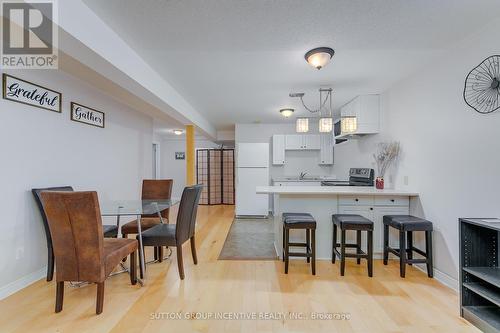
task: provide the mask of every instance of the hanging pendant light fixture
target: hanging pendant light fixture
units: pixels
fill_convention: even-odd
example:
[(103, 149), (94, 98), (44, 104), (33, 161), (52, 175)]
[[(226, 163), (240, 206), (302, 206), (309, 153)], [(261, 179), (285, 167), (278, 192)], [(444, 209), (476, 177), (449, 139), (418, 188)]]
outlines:
[[(304, 93), (290, 93), (289, 96), (291, 97), (300, 98), (301, 101), (304, 108), (311, 113), (318, 113), (320, 117), (318, 125), (319, 125), (318, 129), (320, 133), (330, 133), (333, 129), (333, 121), (332, 96), (333, 88), (319, 88), (319, 108), (316, 109), (312, 109), (307, 106), (306, 105), (303, 99)], [(305, 119), (303, 118), (297, 118), (297, 132), (299, 132), (299, 119)], [(324, 107), (327, 105), (328, 103), (328, 107)], [(327, 95), (324, 97), (322, 96)]]
[(332, 131), (333, 127), (333, 118), (329, 117), (327, 118), (320, 118), (319, 123), (319, 132), (322, 133), (328, 133)]
[(351, 134), (356, 132), (357, 130), (357, 118), (354, 116), (346, 116), (341, 118), (341, 134)]
[(328, 64), (335, 53), (333, 49), (328, 47), (318, 47), (307, 52), (304, 57), (307, 62), (312, 66), (319, 70)]
[(297, 118), (296, 121), (296, 132), (301, 133), (307, 133), (309, 130), (309, 119), (307, 118)]

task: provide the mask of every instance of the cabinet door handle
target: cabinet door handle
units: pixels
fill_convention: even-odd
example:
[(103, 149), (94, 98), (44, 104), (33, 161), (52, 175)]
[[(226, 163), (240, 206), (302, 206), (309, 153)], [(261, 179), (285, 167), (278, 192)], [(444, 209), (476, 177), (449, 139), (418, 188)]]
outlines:
[(392, 202), (395, 202), (395, 200), (393, 199), (389, 200)]
[(373, 207), (370, 207), (370, 210), (373, 210)]
[(357, 198), (354, 200), (357, 202), (360, 200)]

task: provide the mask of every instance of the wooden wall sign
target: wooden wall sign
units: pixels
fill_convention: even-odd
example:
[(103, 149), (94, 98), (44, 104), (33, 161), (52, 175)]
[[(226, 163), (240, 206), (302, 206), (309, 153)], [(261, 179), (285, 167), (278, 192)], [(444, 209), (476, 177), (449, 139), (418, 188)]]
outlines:
[(103, 112), (78, 104), (74, 102), (71, 102), (71, 120), (98, 127), (103, 128), (105, 127), (105, 115)]
[(62, 94), (53, 90), (41, 86), (3, 73), (2, 79), (3, 85), (2, 94), (4, 99), (40, 108), (61, 113), (61, 106)]

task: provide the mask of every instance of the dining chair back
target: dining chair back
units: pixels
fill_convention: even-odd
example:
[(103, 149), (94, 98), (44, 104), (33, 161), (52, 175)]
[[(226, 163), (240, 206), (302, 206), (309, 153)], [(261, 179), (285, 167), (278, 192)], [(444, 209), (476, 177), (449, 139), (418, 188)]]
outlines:
[(185, 242), (189, 239), (194, 236), (195, 232), (195, 226), (199, 200), (203, 186), (201, 185), (196, 185), (187, 187), (183, 191), (178, 212), (176, 226), (176, 241), (181, 244)]
[[(142, 194), (141, 196), (142, 200), (164, 200), (171, 199), (171, 196), (173, 184), (173, 179), (144, 179), (142, 186)], [(166, 209), (161, 212), (161, 216), (168, 219), (170, 210)], [(157, 217), (157, 214), (153, 214), (151, 215), (143, 215), (143, 217)]]

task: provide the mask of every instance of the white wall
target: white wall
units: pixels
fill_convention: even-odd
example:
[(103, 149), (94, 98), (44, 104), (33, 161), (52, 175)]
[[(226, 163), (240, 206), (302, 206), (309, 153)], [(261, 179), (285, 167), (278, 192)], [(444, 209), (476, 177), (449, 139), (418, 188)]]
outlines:
[[(82, 81), (57, 70), (40, 70), (22, 71), (16, 70), (8, 73), (61, 92), (63, 96), (61, 114), (1, 99), (0, 104), (0, 151), (2, 155), (0, 166), (0, 210), (2, 214), (2, 232), (0, 236), (0, 298), (45, 275), (45, 268), (47, 260), (45, 237), (41, 220), (30, 190), (35, 187), (71, 185), (77, 190), (98, 190), (99, 199), (137, 199), (140, 195), (141, 179), (151, 176), (153, 120), (108, 97)], [(70, 101), (76, 101), (105, 112), (106, 128), (102, 129), (71, 121), (69, 110)]]
[[(500, 21), (495, 21), (483, 31), (461, 42), (438, 62), (430, 64), (415, 75), (396, 84), (382, 95), (382, 113), (384, 128), (382, 134), (337, 146), (335, 172), (340, 172), (352, 164), (372, 163), (371, 154), (377, 142), (387, 139), (400, 140), (403, 152), (397, 172), (394, 176), (395, 186), (413, 188), (420, 192), (420, 199), (413, 207), (413, 213), (424, 216), (434, 223), (434, 262), (437, 272), (457, 281), (459, 260), (458, 217), (500, 217), (499, 195), (500, 183), (500, 111), (487, 115), (479, 114), (465, 104), (462, 95), (465, 78), (469, 71), (489, 56), (500, 53), (499, 43), (491, 42), (497, 38), (497, 32), (500, 28)], [(408, 176), (409, 184), (405, 187), (404, 176)]]
[[(161, 161), (160, 168), (160, 176), (164, 179), (173, 179), (173, 185), (172, 196), (175, 197), (180, 198), (183, 190), (186, 185), (186, 160), (175, 160), (175, 152), (186, 152), (186, 140), (181, 140), (163, 139), (160, 144), (160, 156)], [(218, 148), (219, 146), (211, 141), (203, 140), (195, 140), (195, 145), (196, 149), (209, 148)]]

